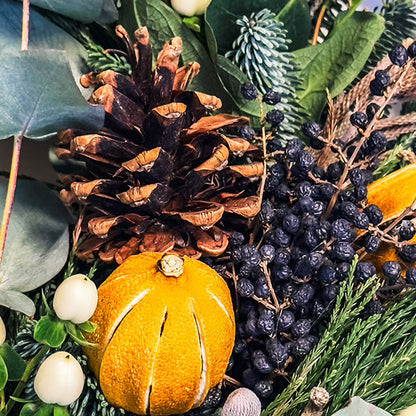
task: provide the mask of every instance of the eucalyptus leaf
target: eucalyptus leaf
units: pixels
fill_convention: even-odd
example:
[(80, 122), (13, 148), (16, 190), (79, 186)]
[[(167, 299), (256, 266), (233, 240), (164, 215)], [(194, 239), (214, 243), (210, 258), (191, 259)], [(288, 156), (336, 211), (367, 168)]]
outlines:
[[(62, 268), (65, 264), (69, 249), (69, 241), (68, 224), (70, 220), (67, 211), (57, 196), (42, 183), (28, 180), (18, 180), (11, 214), (3, 259), (0, 265), (0, 304), (24, 313), (30, 316), (34, 314), (35, 309), (32, 301), (20, 292), (28, 292), (41, 286), (54, 277)], [(7, 189), (7, 184), (3, 183), (0, 186), (0, 206), (3, 207)]]
[(299, 77), (301, 84), (298, 92), (299, 102), (312, 119), (318, 120), (326, 101), (325, 89), (327, 88), (333, 98), (337, 95), (353, 81), (360, 72), (372, 51), (373, 46), (384, 30), (384, 18), (377, 14), (368, 12), (355, 12), (343, 25), (338, 28), (337, 32), (323, 43), (295, 51), (294, 58), (300, 70)]
[(223, 55), (228, 51), (232, 49), (232, 43), (239, 36), (240, 32), (239, 27), (235, 24), (236, 20), (244, 15), (250, 16), (251, 13), (256, 13), (265, 8), (266, 8), (277, 14), (286, 4), (288, 0), (256, 0), (254, 3), (253, 0), (212, 0), (212, 1), (206, 12), (206, 19), (213, 28), (218, 44), (218, 52)]
[(289, 50), (294, 50), (308, 46), (308, 41), (311, 35), (312, 27), (310, 12), (307, 0), (289, 0), (277, 15), (276, 20), (284, 23), (284, 29), (287, 30), (287, 37), (293, 41), (289, 46)]
[(35, 139), (53, 133), (59, 129), (72, 128), (96, 129), (102, 127), (104, 120), (104, 111), (102, 107), (88, 104), (81, 95), (73, 79), (65, 54), (61, 51), (49, 50), (18, 51), (8, 48), (0, 51), (0, 60), (2, 64), (0, 68), (0, 89), (6, 92), (0, 102), (0, 139), (5, 139), (16, 134)]
[(8, 370), (5, 362), (3, 358), (0, 355), (0, 391), (3, 390), (7, 383), (8, 379)]
[(48, 345), (53, 348), (57, 348), (61, 346), (65, 340), (66, 336), (65, 326), (65, 322), (58, 319), (49, 315), (43, 315), (37, 323), (34, 330), (33, 336), (36, 341), (40, 343)]
[(31, 0), (31, 4), (51, 11), (84, 23), (90, 23), (98, 20), (101, 23), (113, 23), (117, 18), (117, 10), (113, 1), (114, 0), (70, 0), (72, 1), (64, 0)]
[(26, 368), (26, 363), (16, 351), (7, 343), (3, 343), (0, 347), (0, 357), (2, 357), (7, 367), (8, 373), (8, 377), (10, 381), (16, 381), (20, 380)]
[[(65, 50), (75, 79), (80, 89), (86, 97), (90, 94), (88, 90), (80, 86), (79, 79), (81, 74), (89, 71), (84, 62), (87, 57), (87, 53), (84, 47), (77, 40), (37, 11), (33, 7), (30, 11), (30, 25), (29, 50), (36, 49), (50, 49)], [(20, 50), (21, 36), (22, 7), (21, 3), (10, 0), (0, 0), (0, 49), (9, 48)], [(53, 71), (53, 64), (50, 70)], [(111, 2), (114, 0), (107, 0)]]
[(345, 408), (338, 411), (331, 416), (391, 416), (391, 414), (365, 401), (359, 397), (353, 397), (348, 407)]

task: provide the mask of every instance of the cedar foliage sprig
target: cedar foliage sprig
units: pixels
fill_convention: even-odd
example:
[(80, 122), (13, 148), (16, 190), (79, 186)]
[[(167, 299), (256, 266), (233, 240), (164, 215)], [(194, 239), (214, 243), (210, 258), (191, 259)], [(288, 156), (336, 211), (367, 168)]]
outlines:
[(385, 158), (381, 162), (378, 168), (374, 171), (373, 175), (375, 180), (384, 177), (398, 169), (405, 166), (406, 162), (403, 158), (403, 151), (409, 149), (413, 141), (416, 137), (416, 133), (411, 134), (403, 135), (395, 144), (393, 148), (385, 153)]
[(375, 275), (354, 292), (354, 274), (358, 259), (356, 255), (352, 263), (347, 280), (342, 283), (328, 326), (317, 345), (298, 368), (294, 374), (290, 385), (267, 407), (262, 416), (282, 416), (292, 414), (300, 414), (308, 401), (310, 391), (324, 376), (326, 369), (337, 355), (343, 340), (354, 326), (359, 315), (381, 285)]

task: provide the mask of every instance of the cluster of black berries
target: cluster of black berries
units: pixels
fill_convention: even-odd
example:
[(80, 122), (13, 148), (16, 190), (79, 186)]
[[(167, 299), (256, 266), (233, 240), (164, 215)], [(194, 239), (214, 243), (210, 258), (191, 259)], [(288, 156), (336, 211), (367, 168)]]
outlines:
[[(328, 143), (322, 134), (322, 127), (314, 122), (306, 122), (301, 128), (311, 148), (317, 150), (327, 147), (335, 154), (334, 161), (323, 168), (316, 164), (313, 154), (305, 148), (304, 142), (296, 138), (284, 146), (277, 138), (268, 142), (267, 153), (274, 156), (274, 164), (269, 166), (261, 210), (258, 216), (260, 230), (251, 244), (248, 231), (233, 232), (230, 238), (230, 253), (237, 278), (236, 285), (229, 279), (232, 292), (236, 294), (235, 304), (237, 328), (234, 350), (227, 371), (228, 375), (251, 389), (267, 404), (285, 385), (285, 375), (292, 372), (318, 341), (320, 322), (330, 315), (339, 289), (339, 283), (347, 278), (352, 260), (357, 250), (362, 256), (354, 271), (357, 284), (364, 283), (377, 272), (383, 272), (385, 287), (391, 291), (397, 283), (416, 285), (416, 267), (406, 267), (406, 273), (399, 262), (387, 260), (379, 271), (365, 256), (377, 253), (382, 244), (396, 242), (399, 258), (403, 263), (416, 263), (416, 245), (409, 243), (415, 235), (415, 221), (410, 217), (405, 217), (385, 235), (382, 211), (378, 207), (367, 202), (367, 187), (373, 180), (373, 172), (378, 166), (378, 157), (386, 149), (387, 140), (383, 132), (372, 128), (371, 123), (375, 116), (381, 117), (379, 104), (370, 103), (364, 112), (354, 112), (349, 120), (357, 130), (357, 137), (346, 145), (340, 142)], [(389, 55), (393, 64), (402, 66), (408, 58), (416, 57), (416, 41), (407, 50), (401, 46), (394, 48)], [(379, 70), (369, 88), (372, 95), (382, 95), (391, 81), (387, 71)], [(372, 315), (384, 313), (380, 300), (373, 299), (360, 315), (365, 319)], [(283, 113), (273, 109), (265, 118), (275, 129), (283, 119)], [(258, 94), (254, 84), (244, 84), (241, 89), (244, 97), (249, 100), (257, 99)], [(216, 389), (207, 398), (204, 409), (212, 409), (220, 400), (220, 393)], [(275, 106), (280, 100), (280, 94), (270, 90), (262, 98), (263, 102)], [(255, 136), (254, 130), (244, 126), (239, 132), (240, 137), (250, 140)], [(240, 185), (242, 189), (253, 185), (243, 178)], [(218, 263), (208, 259), (208, 264), (218, 268)], [(413, 147), (416, 152), (416, 139)]]
[[(270, 124), (272, 128), (278, 128), (284, 119), (284, 114), (280, 110), (276, 109), (271, 109), (266, 115), (265, 120)], [(270, 89), (262, 96), (262, 101), (266, 104), (274, 106), (278, 104), (281, 100), (281, 96), (277, 90)], [(258, 93), (256, 88), (254, 84), (250, 83), (244, 83), (241, 88), (241, 92), (244, 98), (248, 100), (254, 100), (258, 97)]]

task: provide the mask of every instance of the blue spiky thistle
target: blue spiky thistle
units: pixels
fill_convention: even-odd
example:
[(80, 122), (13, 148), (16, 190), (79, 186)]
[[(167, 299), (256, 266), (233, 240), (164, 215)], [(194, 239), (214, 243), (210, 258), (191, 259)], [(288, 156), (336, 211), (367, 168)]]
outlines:
[(226, 57), (231, 59), (248, 77), (263, 94), (271, 88), (281, 93), (282, 99), (278, 106), (279, 110), (285, 113), (285, 121), (281, 124), (279, 132), (280, 138), (286, 141), (292, 139), (299, 131), (302, 120), (302, 115), (297, 101), (296, 90), (298, 83), (296, 75), (297, 70), (288, 47), (291, 41), (287, 37), (287, 32), (283, 27), (283, 23), (276, 20), (276, 15), (266, 8), (257, 13), (252, 13), (249, 17), (244, 16), (237, 20), (236, 24), (240, 27), (240, 34), (233, 44), (233, 50), (226, 53)]

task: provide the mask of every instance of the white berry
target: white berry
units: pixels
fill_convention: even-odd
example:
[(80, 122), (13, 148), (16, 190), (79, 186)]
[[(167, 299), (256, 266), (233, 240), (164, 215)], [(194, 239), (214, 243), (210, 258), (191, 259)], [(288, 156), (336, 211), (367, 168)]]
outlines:
[(98, 300), (98, 293), (95, 284), (86, 276), (82, 274), (76, 274), (63, 281), (58, 287), (55, 293), (53, 301), (53, 307), (58, 317), (63, 320), (69, 320), (76, 324), (86, 322), (93, 314), (96, 308)]
[(400, 416), (415, 416), (416, 414), (416, 405), (414, 405), (402, 411), (399, 415)]
[(174, 10), (178, 13), (182, 15), (190, 17), (192, 16), (199, 15), (203, 14), (206, 9), (212, 0), (171, 0), (171, 5)]
[(60, 351), (49, 356), (41, 365), (35, 377), (34, 384), (34, 389), (39, 398), (45, 403), (56, 404), (63, 406), (70, 404), (78, 398), (83, 390), (84, 382), (84, 375), (81, 367), (77, 360), (68, 352)]
[(6, 328), (3, 320), (0, 316), (0, 344), (1, 346), (4, 342), (6, 338)]

